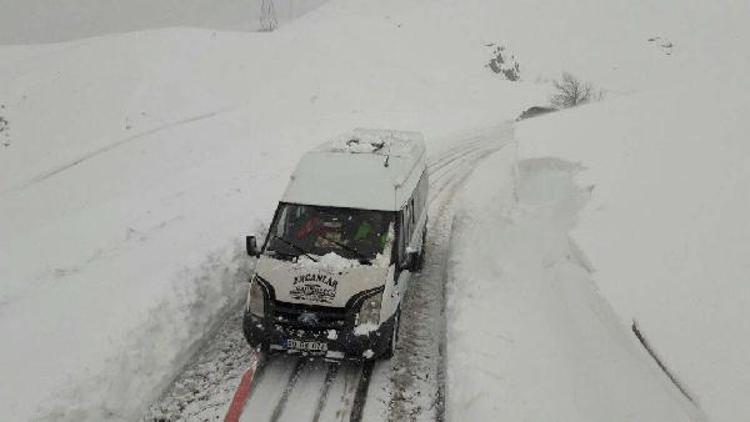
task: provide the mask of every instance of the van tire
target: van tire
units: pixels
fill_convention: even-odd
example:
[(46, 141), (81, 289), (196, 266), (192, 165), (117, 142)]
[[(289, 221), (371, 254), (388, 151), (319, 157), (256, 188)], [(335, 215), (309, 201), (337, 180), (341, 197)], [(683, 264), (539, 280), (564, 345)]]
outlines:
[(386, 349), (381, 357), (385, 360), (390, 360), (394, 356), (399, 337), (400, 325), (400, 319), (401, 309), (399, 305), (394, 315), (394, 320), (392, 333), (391, 338)]

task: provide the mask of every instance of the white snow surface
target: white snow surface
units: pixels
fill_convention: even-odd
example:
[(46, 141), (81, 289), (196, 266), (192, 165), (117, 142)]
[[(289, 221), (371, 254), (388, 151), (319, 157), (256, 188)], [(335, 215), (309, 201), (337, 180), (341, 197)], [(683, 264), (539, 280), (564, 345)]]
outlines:
[(326, 270), (331, 272), (360, 267), (362, 266), (358, 260), (346, 258), (334, 252), (330, 252), (320, 257), (311, 256), (316, 259), (314, 260), (305, 255), (300, 256), (299, 260), (295, 264), (295, 268), (298, 266), (306, 268), (317, 268)]
[(541, 159), (517, 162), (515, 148), (505, 148), (482, 164), (475, 172), (458, 201), (460, 205), (455, 218), (448, 274), (447, 420), (465, 420), (603, 421), (677, 421), (700, 420), (701, 414), (668, 380), (602, 298), (568, 238), (568, 232), (575, 224), (577, 211), (586, 201), (589, 192), (574, 185), (573, 177), (579, 169), (577, 165), (554, 159)]
[(318, 150), (325, 151), (360, 153), (377, 153), (381, 155), (398, 156), (417, 158), (424, 154), (424, 137), (420, 132), (384, 129), (358, 128), (351, 131), (335, 136), (331, 141), (320, 146)]
[(498, 82), (482, 65), (485, 53), (481, 40), (500, 36), (492, 19), (476, 22), (480, 3), (468, 7), (437, 2), (426, 10), (423, 1), (365, 2), (333, 1), (272, 33), (236, 33), (180, 28), (114, 35), (51, 45), (0, 47), (0, 112), (10, 123), (11, 145), (0, 149), (0, 337), (8, 339), (0, 350), (0, 420), (134, 420), (143, 413), (228, 305), (241, 299), (252, 261), (243, 255), (240, 238), (263, 230), (300, 154), (332, 135), (356, 127), (390, 127), (422, 131), (432, 147), (445, 144), (453, 134), (493, 124), (544, 98), (543, 86)]
[[(579, 1), (573, 8), (567, 1), (335, 0), (272, 33), (239, 33), (183, 28), (152, 30), (52, 44), (0, 47), (0, 116), (8, 120), (9, 145), (0, 147), (0, 338), (7, 339), (0, 350), (0, 420), (135, 420), (142, 414), (229, 305), (240, 300), (253, 262), (242, 254), (241, 235), (262, 232), (300, 154), (332, 135), (360, 126), (398, 128), (423, 132), (430, 150), (447, 144), (458, 133), (489, 127), (547, 99), (549, 79), (565, 69), (606, 89), (610, 101), (525, 122), (519, 130), (523, 158), (560, 157), (508, 168), (515, 156), (500, 155), (492, 160), (504, 173), (482, 166), (459, 213), (449, 291), (448, 414), (477, 419), (584, 420), (684, 420), (700, 414), (678, 394), (625, 330), (635, 316), (651, 342), (713, 420), (735, 421), (749, 414), (748, 391), (747, 273), (748, 158), (747, 148), (747, 1)], [(502, 43), (518, 54), (522, 83), (503, 81), (486, 69), (488, 43)], [(518, 176), (517, 199), (507, 200), (507, 179)], [(619, 316), (615, 318), (590, 281), (594, 279)], [(6, 0), (1, 10), (17, 12), (21, 23), (26, 12)], [(669, 56), (648, 38), (670, 39)], [(74, 0), (85, 8), (94, 2)]]
[[(187, 26), (213, 29), (260, 30), (261, 2), (244, 0), (99, 0), (0, 0), (0, 44), (52, 43), (105, 34), (174, 26)], [(273, 0), (275, 17), (281, 25), (318, 6), (327, 0)]]
[(750, 327), (747, 323), (750, 307), (750, 225), (746, 222), (750, 211), (750, 122), (750, 85), (746, 76), (750, 68), (750, 56), (740, 53), (750, 41), (750, 31), (736, 19), (750, 16), (750, 4), (734, 2), (705, 8), (692, 5), (703, 21), (692, 35), (668, 36), (674, 44), (671, 55), (684, 67), (659, 80), (661, 87), (520, 123), (517, 132), (522, 159), (553, 157), (580, 164), (582, 169), (575, 178), (579, 188), (590, 190), (591, 199), (583, 208), (571, 235), (600, 290), (626, 326), (634, 319), (661, 359), (708, 416), (713, 421), (743, 421), (750, 413)]
[[(750, 4), (735, 2), (674, 4), (666, 2), (618, 10), (631, 25), (616, 31), (596, 30), (600, 22), (584, 25), (598, 36), (571, 31), (561, 35), (576, 53), (571, 71), (607, 88), (609, 100), (519, 123), (517, 132), (520, 177), (515, 200), (502, 195), (502, 187), (519, 172), (481, 169), (470, 186), (457, 220), (449, 314), (449, 416), (506, 415), (511, 420), (685, 420), (690, 417), (721, 421), (744, 420), (750, 413), (750, 329), (748, 325), (750, 232), (745, 216), (750, 215), (750, 145), (747, 141), (750, 87), (745, 76), (750, 68), (750, 57), (741, 53), (750, 40), (750, 33), (740, 17), (750, 16)], [(629, 328), (633, 319), (698, 408), (674, 396), (675, 388), (659, 387), (667, 377), (654, 374)], [(616, 1), (590, 7), (578, 4), (575, 11), (604, 10), (605, 17), (619, 8)], [(628, 34), (642, 33), (650, 48), (649, 59)], [(598, 42), (619, 45), (595, 60), (587, 56), (604, 51)], [(570, 204), (571, 177), (583, 203)], [(527, 171), (533, 162), (559, 168)], [(560, 28), (570, 29), (568, 20), (560, 19)], [(610, 60), (619, 62), (609, 70), (603, 67)], [(488, 345), (475, 352), (472, 348), (481, 343)], [(541, 37), (528, 43), (547, 42)], [(520, 51), (533, 51), (531, 44)]]
[(592, 198), (580, 215), (580, 223), (571, 233), (594, 271), (593, 277), (626, 324), (635, 319), (658, 354), (715, 421), (734, 421), (750, 414), (750, 354), (750, 326), (746, 323), (750, 306), (749, 261), (750, 251), (750, 145), (747, 141), (750, 85), (739, 79), (731, 82), (692, 84), (632, 96), (608, 103), (563, 113), (520, 126), (518, 134), (524, 157), (559, 157), (580, 163), (585, 168), (576, 181), (592, 190)]

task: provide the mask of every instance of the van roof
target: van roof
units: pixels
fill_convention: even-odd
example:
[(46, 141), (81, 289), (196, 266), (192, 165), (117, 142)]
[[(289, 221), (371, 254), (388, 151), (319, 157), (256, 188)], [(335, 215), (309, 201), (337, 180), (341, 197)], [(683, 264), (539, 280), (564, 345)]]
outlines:
[(310, 151), (302, 157), (293, 174), (283, 198), (283, 202), (325, 206), (394, 211), (401, 209), (411, 195), (425, 167), (425, 143), (422, 135), (417, 132), (360, 128), (335, 137)]

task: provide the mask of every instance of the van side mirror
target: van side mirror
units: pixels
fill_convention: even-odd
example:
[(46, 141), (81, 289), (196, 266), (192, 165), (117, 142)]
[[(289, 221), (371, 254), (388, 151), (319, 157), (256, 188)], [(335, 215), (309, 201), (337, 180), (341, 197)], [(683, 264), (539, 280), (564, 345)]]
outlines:
[(260, 255), (260, 250), (258, 249), (256, 237), (252, 235), (250, 236), (246, 236), (246, 250), (249, 256), (259, 257)]
[(407, 247), (405, 257), (402, 268), (411, 272), (415, 272), (417, 268), (418, 262), (418, 255), (419, 255), (418, 251), (411, 248), (412, 247)]

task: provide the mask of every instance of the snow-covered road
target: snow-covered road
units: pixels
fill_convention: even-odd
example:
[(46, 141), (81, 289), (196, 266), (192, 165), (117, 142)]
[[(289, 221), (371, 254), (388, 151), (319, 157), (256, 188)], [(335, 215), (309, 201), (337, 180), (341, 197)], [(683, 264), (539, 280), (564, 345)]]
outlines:
[[(451, 146), (431, 155), (428, 165), (430, 176), (430, 221), (427, 242), (428, 258), (423, 272), (416, 276), (403, 306), (400, 341), (393, 360), (365, 364), (310, 361), (306, 358), (277, 356), (262, 360), (253, 380), (253, 388), (241, 420), (299, 421), (364, 420), (442, 420), (444, 412), (445, 286), (446, 263), (450, 249), (449, 241), (453, 216), (453, 198), (464, 181), (480, 161), (512, 140), (513, 127), (510, 123), (457, 139)], [(204, 337), (203, 346), (159, 401), (152, 406), (145, 420), (196, 420), (215, 419), (224, 416), (245, 369), (257, 358), (245, 343), (241, 333), (241, 307), (235, 304), (230, 315), (221, 323), (218, 329)]]
[[(196, 7), (178, 27), (105, 35), (110, 32), (174, 22), (138, 0), (114, 16), (137, 25), (115, 26), (95, 17), (90, 28), (53, 8), (37, 16), (98, 37), (51, 45), (0, 45), (0, 207), (0, 375), (0, 420), (131, 421), (145, 417), (198, 420), (222, 418), (245, 370), (254, 361), (239, 331), (242, 293), (253, 264), (242, 252), (241, 236), (265, 226), (299, 155), (332, 135), (361, 125), (423, 131), (431, 151), (432, 195), (428, 267), (413, 286), (400, 350), (392, 362), (375, 364), (364, 383), (361, 367), (304, 361), (292, 378), (298, 359), (275, 358), (260, 367), (246, 414), (315, 419), (365, 419), (656, 421), (702, 418), (698, 405), (715, 421), (734, 422), (750, 415), (750, 346), (748, 260), (750, 253), (750, 180), (747, 69), (749, 1), (720, 0), (677, 7), (669, 2), (585, 2), (572, 9), (566, 2), (381, 0), (377, 2), (334, 0), (271, 33), (242, 33), (184, 27), (196, 22), (214, 29), (215, 20)], [(471, 131), (514, 118), (526, 108), (545, 104), (562, 69), (608, 93), (603, 101), (516, 124), (470, 135)], [(29, 21), (31, 2), (1, 8), (13, 37), (44, 30)], [(676, 389), (629, 331), (634, 319), (693, 402)], [(500, 46), (521, 65), (522, 79), (510, 82), (486, 66)], [(243, 15), (204, 0), (188, 0), (236, 22)], [(113, 12), (95, 0), (71, 0), (64, 7)], [(510, 185), (516, 197), (497, 200)]]

